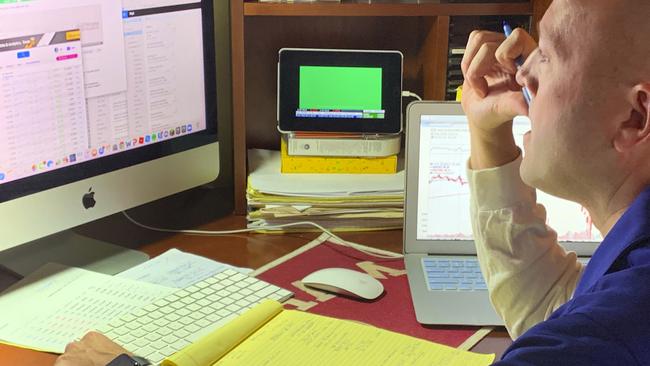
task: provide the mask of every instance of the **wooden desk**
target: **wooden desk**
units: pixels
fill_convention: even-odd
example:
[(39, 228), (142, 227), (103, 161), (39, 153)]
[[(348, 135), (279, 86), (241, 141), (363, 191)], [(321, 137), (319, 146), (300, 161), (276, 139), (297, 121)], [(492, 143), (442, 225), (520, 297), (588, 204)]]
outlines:
[[(257, 268), (277, 258), (289, 253), (317, 237), (321, 233), (302, 233), (282, 235), (243, 234), (211, 237), (204, 236), (166, 235), (152, 232), (132, 225), (121, 215), (115, 215), (82, 227), (78, 231), (112, 242), (123, 243), (127, 246), (140, 249), (152, 256), (160, 254), (173, 247), (237, 266), (252, 268)], [(30, 365), (31, 366), (52, 365), (56, 359), (55, 355), (0, 345), (0, 366)], [(402, 230), (394, 231), (340, 234), (344, 239), (374, 247), (396, 252), (402, 251)], [(474, 351), (487, 353), (494, 352), (498, 358), (511, 342), (505, 330), (501, 329), (492, 333), (473, 348)], [(245, 217), (232, 215), (211, 222), (199, 228), (206, 230), (225, 230), (245, 227)]]

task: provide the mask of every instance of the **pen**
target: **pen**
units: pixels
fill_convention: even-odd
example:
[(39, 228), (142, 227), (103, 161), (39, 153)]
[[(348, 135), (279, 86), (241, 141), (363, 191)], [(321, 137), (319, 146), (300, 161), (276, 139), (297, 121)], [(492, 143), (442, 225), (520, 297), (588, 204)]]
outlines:
[[(525, 85), (522, 89), (522, 93), (527, 104), (530, 106), (532, 102), (532, 95)], [(511, 27), (507, 21), (503, 21), (503, 28), (505, 36), (508, 37), (510, 36), (512, 32), (512, 28)], [(515, 59), (515, 63), (517, 67), (519, 70), (524, 63), (523, 57), (521, 55)]]

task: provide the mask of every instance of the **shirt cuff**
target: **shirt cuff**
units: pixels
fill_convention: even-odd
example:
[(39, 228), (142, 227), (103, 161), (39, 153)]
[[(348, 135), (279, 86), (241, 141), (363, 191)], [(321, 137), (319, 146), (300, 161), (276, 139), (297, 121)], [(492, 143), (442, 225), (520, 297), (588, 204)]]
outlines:
[(525, 184), (522, 180), (520, 174), (520, 167), (522, 160), (521, 153), (514, 161), (498, 167), (478, 170), (471, 169), (469, 159), (467, 165), (467, 175), (472, 199), (477, 203), (477, 209), (480, 211), (490, 211), (517, 206), (523, 202), (536, 202), (536, 194), (535, 189)]

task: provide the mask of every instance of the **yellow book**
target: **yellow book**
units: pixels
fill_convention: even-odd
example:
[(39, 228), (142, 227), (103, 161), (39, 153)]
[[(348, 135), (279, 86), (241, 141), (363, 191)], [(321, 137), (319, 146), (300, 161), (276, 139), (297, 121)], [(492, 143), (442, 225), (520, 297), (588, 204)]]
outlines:
[(173, 366), (278, 365), (321, 366), (396, 365), (485, 366), (490, 365), (494, 359), (494, 355), (480, 354), (464, 351), (359, 323), (321, 316), (294, 310), (284, 310), (281, 304), (272, 300), (268, 300), (248, 311), (226, 325), (201, 339), (163, 361), (162, 366)]
[(397, 155), (392, 155), (385, 157), (372, 158), (358, 157), (332, 157), (310, 156), (294, 156), (288, 155), (286, 142), (284, 138), (281, 139), (281, 173), (316, 173), (339, 174), (392, 174), (397, 172)]

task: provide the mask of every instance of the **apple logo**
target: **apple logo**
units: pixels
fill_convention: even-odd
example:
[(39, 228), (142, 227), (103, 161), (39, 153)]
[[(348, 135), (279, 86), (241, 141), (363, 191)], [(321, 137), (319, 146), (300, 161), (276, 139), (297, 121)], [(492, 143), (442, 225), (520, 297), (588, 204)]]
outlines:
[(96, 202), (95, 197), (94, 199), (95, 192), (92, 191), (92, 186), (87, 193), (82, 196), (82, 203), (85, 209), (87, 209), (91, 208), (95, 206)]

